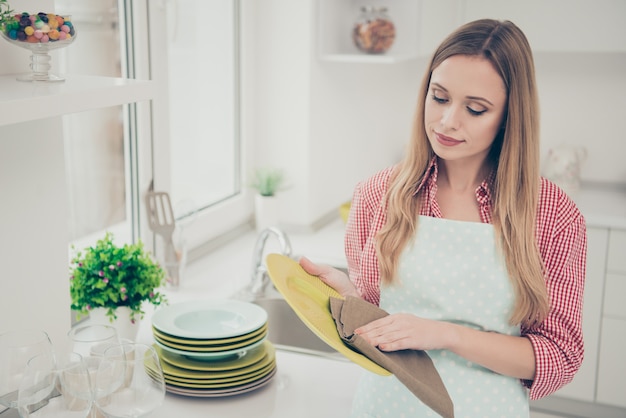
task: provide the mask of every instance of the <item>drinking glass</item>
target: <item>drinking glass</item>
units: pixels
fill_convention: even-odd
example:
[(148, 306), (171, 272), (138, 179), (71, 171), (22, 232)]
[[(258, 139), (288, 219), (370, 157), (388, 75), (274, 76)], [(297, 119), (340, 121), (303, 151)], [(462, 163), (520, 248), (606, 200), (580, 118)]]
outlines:
[(18, 409), (21, 418), (86, 418), (92, 405), (93, 393), (91, 388), (89, 372), (85, 360), (77, 353), (70, 353), (56, 360), (44, 354), (36, 356), (29, 361), (18, 392)]
[(99, 409), (109, 416), (120, 418), (135, 418), (145, 416), (160, 406), (164, 400), (165, 392), (165, 383), (161, 364), (155, 349), (151, 346), (139, 343), (126, 343), (108, 348), (105, 352), (96, 376), (95, 384), (97, 396), (96, 403)]
[(29, 360), (34, 357), (40, 355), (48, 356), (51, 360), (54, 356), (54, 348), (48, 335), (45, 331), (31, 330), (21, 330), (19, 331), (11, 331), (0, 335), (0, 413), (6, 409), (17, 408), (18, 396), (18, 391), (26, 368)]
[[(97, 371), (106, 349), (111, 346), (115, 346), (120, 344), (120, 340), (116, 329), (112, 326), (101, 324), (89, 324), (72, 328), (68, 334), (71, 344), (71, 351), (79, 353), (85, 361), (91, 377), (91, 386), (94, 396), (97, 397), (94, 384)], [(99, 410), (94, 402), (89, 415), (90, 418), (100, 418), (104, 416)]]

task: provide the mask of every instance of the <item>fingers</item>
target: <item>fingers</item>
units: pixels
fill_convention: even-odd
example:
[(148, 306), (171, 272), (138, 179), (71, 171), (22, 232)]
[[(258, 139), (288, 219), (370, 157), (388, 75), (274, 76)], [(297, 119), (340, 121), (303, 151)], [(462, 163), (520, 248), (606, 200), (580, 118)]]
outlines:
[(383, 351), (392, 351), (410, 348), (410, 335), (406, 327), (402, 325), (402, 321), (399, 321), (392, 315), (376, 320), (356, 329), (355, 333), (359, 335), (366, 340), (369, 344), (377, 347)]
[(308, 273), (312, 275), (318, 276), (327, 272), (328, 268), (325, 266), (318, 265), (307, 258), (303, 256), (299, 259), (299, 263), (302, 268)]

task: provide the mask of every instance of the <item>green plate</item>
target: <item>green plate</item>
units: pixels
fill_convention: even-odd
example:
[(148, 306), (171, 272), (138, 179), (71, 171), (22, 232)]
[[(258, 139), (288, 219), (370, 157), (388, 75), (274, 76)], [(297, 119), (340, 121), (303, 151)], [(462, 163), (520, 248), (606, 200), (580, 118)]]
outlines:
[(170, 341), (162, 338), (156, 333), (153, 334), (156, 341), (165, 346), (175, 349), (190, 352), (205, 353), (213, 353), (230, 351), (242, 348), (244, 348), (260, 341), (267, 337), (267, 327), (265, 327), (263, 331), (248, 339), (228, 344), (214, 346), (212, 345), (208, 346), (188, 345), (176, 343)]
[(260, 378), (264, 376), (273, 369), (275, 368), (277, 362), (273, 361), (262, 368), (241, 376), (234, 376), (217, 379), (190, 379), (173, 376), (165, 375), (164, 376), (166, 383), (187, 387), (206, 388), (214, 388), (228, 386), (235, 386), (241, 384), (242, 381), (249, 382), (251, 378)]
[(227, 382), (217, 383), (205, 383), (197, 384), (193, 383), (175, 382), (169, 380), (165, 377), (165, 382), (169, 385), (176, 386), (184, 388), (203, 389), (217, 389), (234, 387), (242, 385), (253, 382), (257, 380), (261, 379), (269, 374), (275, 369), (276, 365), (275, 362), (261, 371), (251, 376), (236, 380)]
[(164, 350), (155, 343), (154, 346), (160, 359), (164, 362), (177, 367), (188, 370), (205, 371), (224, 371), (235, 370), (246, 367), (261, 361), (269, 350), (274, 349), (273, 345), (266, 339), (259, 347), (250, 350), (240, 357), (211, 361), (205, 361), (192, 359), (181, 355)]
[(162, 340), (178, 344), (190, 346), (219, 346), (237, 343), (257, 336), (267, 330), (268, 325), (265, 322), (261, 327), (254, 331), (236, 337), (220, 339), (192, 339), (177, 337), (163, 332), (152, 326), (152, 331), (154, 335), (159, 337)]
[(219, 379), (243, 376), (251, 374), (267, 366), (275, 361), (275, 349), (273, 345), (267, 344), (265, 354), (259, 361), (244, 367), (228, 370), (207, 371), (191, 370), (175, 366), (165, 361), (162, 362), (163, 373), (172, 378), (185, 379), (202, 380)]

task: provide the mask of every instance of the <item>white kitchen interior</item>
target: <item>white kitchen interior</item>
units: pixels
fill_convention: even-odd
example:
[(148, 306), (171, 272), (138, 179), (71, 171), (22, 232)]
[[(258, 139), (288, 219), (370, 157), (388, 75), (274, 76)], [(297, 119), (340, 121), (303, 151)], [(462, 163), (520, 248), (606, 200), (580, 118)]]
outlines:
[[(348, 200), (356, 182), (398, 160), (410, 132), (417, 91), (429, 54), (445, 35), (461, 23), (483, 17), (510, 18), (525, 31), (534, 50), (541, 105), (542, 155), (564, 144), (587, 149), (581, 172), (582, 187), (571, 194), (587, 219), (589, 244), (584, 316), (586, 359), (575, 381), (552, 396), (533, 403), (532, 417), (626, 417), (626, 311), (622, 300), (626, 290), (626, 145), (621, 127), (626, 105), (626, 2), (620, 0), (536, 0), (521, 2), (489, 0), (381, 0), (374, 2), (347, 0), (238, 0), (239, 72), (228, 82), (238, 83), (237, 96), (223, 106), (238, 106), (238, 126), (226, 116), (209, 114), (195, 126), (212, 125), (211, 117), (238, 132), (240, 145), (225, 144), (240, 165), (206, 155), (206, 175), (239, 185), (227, 190), (187, 228), (190, 260), (180, 287), (166, 289), (171, 302), (203, 298), (228, 298), (248, 283), (256, 234), (253, 224), (253, 193), (247, 185), (251, 170), (261, 166), (280, 167), (289, 183), (279, 194), (280, 226), (289, 235), (294, 253), (341, 267), (345, 264), (338, 206)], [(201, 0), (93, 1), (102, 9), (91, 15), (96, 20), (114, 7), (132, 12), (136, 22), (134, 34), (138, 46), (149, 37), (152, 55), (138, 47), (132, 67), (135, 80), (126, 78), (129, 68), (114, 57), (130, 53), (102, 48), (97, 42), (117, 43), (115, 32), (79, 34), (76, 44), (52, 54), (54, 68), (66, 74), (66, 82), (50, 85), (15, 81), (15, 74), (28, 71), (29, 54), (0, 39), (0, 190), (2, 194), (0, 254), (5, 267), (0, 289), (0, 333), (17, 328), (45, 329), (61, 350), (71, 323), (68, 289), (68, 246), (112, 224), (125, 239), (140, 238), (160, 252), (162, 243), (147, 229), (141, 195), (153, 183), (156, 189), (170, 191), (176, 203), (184, 202), (187, 192), (177, 186), (177, 170), (188, 169), (192, 176), (191, 155), (213, 152), (191, 148), (174, 163), (169, 155), (181, 151), (171, 143), (169, 115), (202, 106), (168, 90), (169, 71), (185, 71), (183, 63), (195, 57), (188, 74), (203, 75), (203, 65), (221, 39), (209, 36), (191, 49), (182, 39), (175, 66), (154, 50), (172, 41), (163, 27), (176, 19), (178, 33), (185, 34), (185, 11), (201, 8)], [(164, 406), (151, 416), (219, 417), (252, 416), (345, 416), (359, 371), (355, 364), (278, 350), (278, 374), (269, 386), (236, 398), (194, 399), (167, 394)], [(361, 55), (344, 35), (365, 3), (385, 4), (397, 28), (397, 42), (387, 55), (375, 57)], [(55, 10), (85, 16), (85, 3), (57, 0), (11, 0), (15, 10)], [(129, 146), (127, 106), (136, 102), (134, 129), (141, 134), (131, 153), (140, 164), (131, 169), (118, 151)], [(138, 339), (150, 341), (150, 323), (144, 320)], [(98, 184), (98, 177), (106, 177), (107, 191), (78, 184)], [(102, 51), (87, 61), (76, 51)], [(219, 67), (226, 78), (236, 71)], [(68, 131), (74, 132), (71, 145), (65, 138)], [(67, 177), (72, 168), (83, 174)], [(180, 79), (177, 88), (191, 88)], [(134, 169), (134, 182), (125, 180)], [(73, 211), (82, 204), (79, 216)]]

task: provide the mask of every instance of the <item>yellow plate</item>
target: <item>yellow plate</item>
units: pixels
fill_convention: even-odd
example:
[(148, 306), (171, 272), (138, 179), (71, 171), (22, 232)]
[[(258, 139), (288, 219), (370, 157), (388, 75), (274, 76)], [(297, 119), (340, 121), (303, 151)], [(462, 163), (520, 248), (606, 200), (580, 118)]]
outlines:
[(266, 259), (268, 273), (275, 286), (298, 316), (319, 338), (353, 362), (374, 373), (385, 376), (391, 375), (391, 373), (365, 356), (354, 351), (344, 343), (340, 337), (330, 311), (329, 301), (331, 297), (342, 298), (336, 291), (321, 281), (318, 277), (308, 274), (294, 259), (278, 254), (269, 254)]
[(173, 336), (163, 332), (154, 327), (152, 329), (153, 334), (163, 340), (174, 343), (192, 346), (210, 346), (232, 344), (257, 336), (267, 330), (267, 322), (256, 330), (240, 336), (221, 339), (190, 339)]
[(268, 350), (273, 349), (273, 345), (266, 339), (262, 345), (248, 351), (242, 356), (234, 359), (218, 360), (207, 362), (207, 361), (191, 359), (182, 355), (166, 351), (156, 344), (152, 345), (156, 350), (159, 357), (163, 362), (188, 370), (205, 371), (223, 371), (234, 370), (246, 367), (256, 363), (262, 360), (266, 354)]
[(162, 338), (156, 333), (153, 334), (156, 341), (165, 346), (179, 350), (202, 353), (203, 352), (220, 352), (229, 351), (249, 346), (263, 339), (267, 336), (267, 327), (265, 330), (249, 339), (230, 344), (212, 346), (214, 345), (205, 346), (189, 345), (174, 343), (168, 340)]
[(253, 378), (259, 378), (264, 376), (276, 366), (275, 361), (260, 369), (244, 375), (238, 376), (227, 377), (219, 379), (190, 379), (174, 376), (164, 375), (164, 379), (167, 383), (177, 385), (189, 387), (201, 387), (205, 388), (214, 387), (217, 385), (237, 386), (242, 381), (248, 381)]
[(253, 376), (238, 380), (224, 383), (190, 384), (191, 383), (175, 382), (171, 381), (167, 378), (165, 378), (165, 382), (170, 385), (186, 388), (203, 389), (213, 389), (234, 387), (242, 385), (253, 382), (257, 380), (261, 379), (269, 374), (275, 369), (276, 365), (277, 364), (273, 363), (262, 371)]
[(231, 370), (203, 371), (195, 370), (190, 370), (175, 366), (164, 361), (162, 363), (163, 374), (172, 378), (201, 380), (220, 379), (241, 376), (246, 376), (267, 366), (275, 361), (275, 349), (273, 345), (269, 344), (266, 347), (265, 355), (257, 362), (244, 367)]

